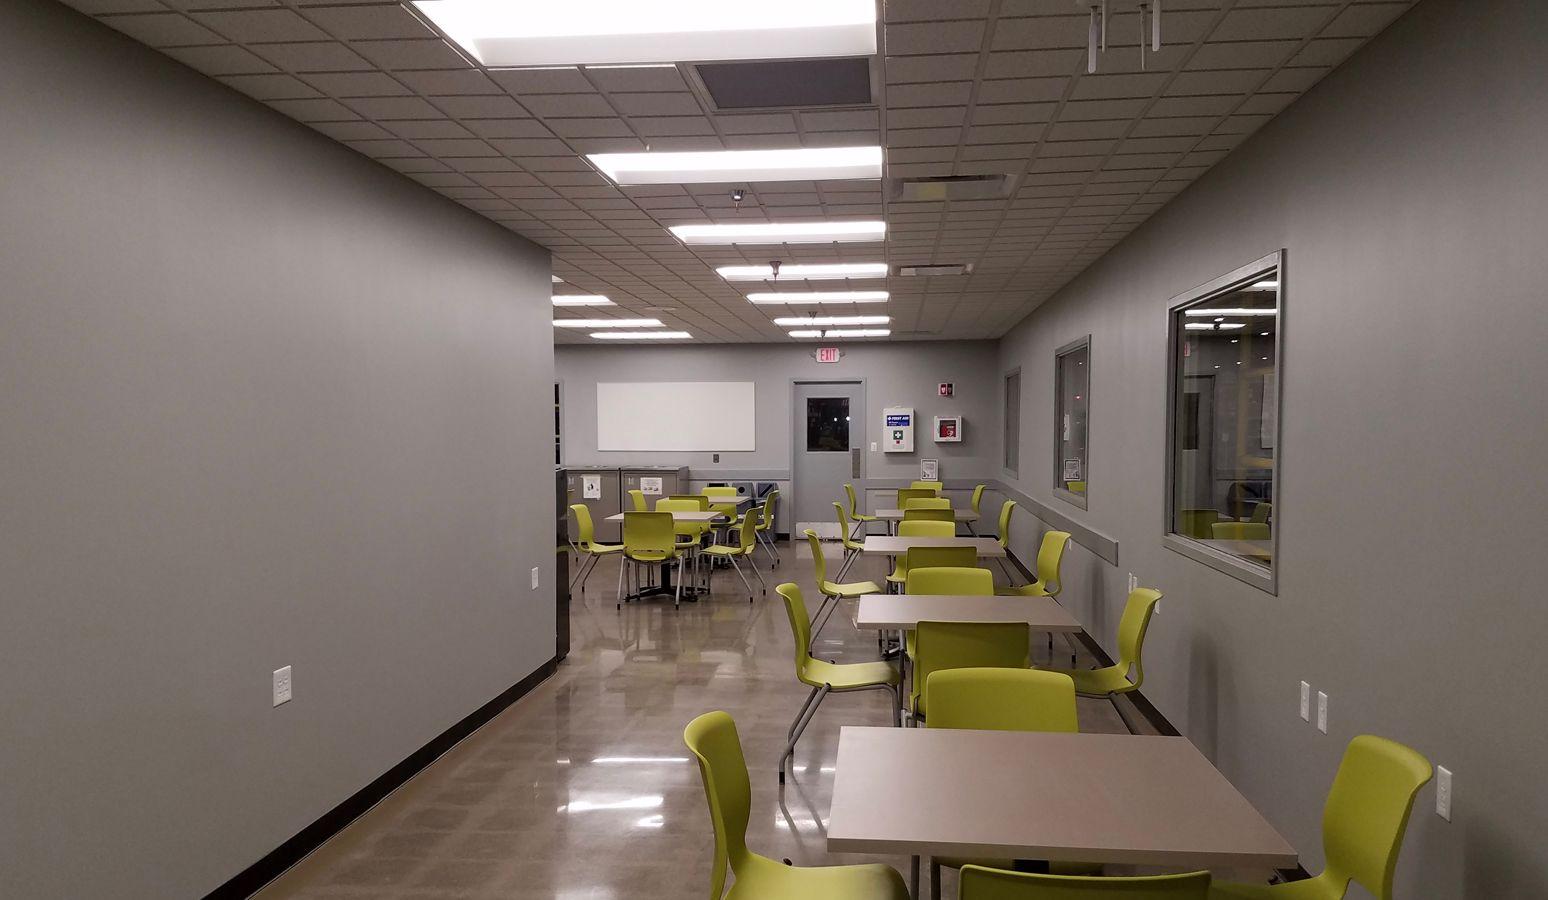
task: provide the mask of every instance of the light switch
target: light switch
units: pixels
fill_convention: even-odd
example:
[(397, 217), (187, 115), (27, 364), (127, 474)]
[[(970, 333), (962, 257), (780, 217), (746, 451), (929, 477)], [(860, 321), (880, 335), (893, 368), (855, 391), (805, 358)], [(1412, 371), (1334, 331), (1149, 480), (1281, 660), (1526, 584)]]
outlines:
[(1303, 721), (1310, 721), (1310, 684), (1304, 680), (1300, 682), (1299, 713)]
[(531, 590), (538, 590), (540, 583), (540, 567), (532, 567), (530, 574)]
[(1324, 692), (1319, 691), (1317, 695), (1317, 727), (1319, 731), (1325, 734), (1328, 732), (1328, 695)]
[(280, 669), (274, 671), (272, 677), (272, 684), (273, 706), (277, 707), (290, 701), (293, 695), (292, 682), (292, 667), (288, 665)]

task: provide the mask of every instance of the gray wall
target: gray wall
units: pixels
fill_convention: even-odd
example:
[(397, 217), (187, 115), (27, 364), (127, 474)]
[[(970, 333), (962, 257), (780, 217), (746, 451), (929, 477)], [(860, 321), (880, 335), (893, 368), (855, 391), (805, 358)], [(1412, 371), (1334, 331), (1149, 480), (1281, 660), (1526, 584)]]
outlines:
[[(184, 898), (208, 892), (553, 656), (551, 451), (546, 428), (552, 368), (548, 253), (315, 133), (55, 3), (5, 0), (0, 3), (0, 519), (0, 657), (8, 674), (0, 699), (0, 895), (21, 898)], [(294, 665), (295, 701), (271, 710), (270, 672)], [(529, 593), (527, 569), (541, 566), (545, 591)]]
[[(1539, 755), (1548, 735), (1537, 688), (1548, 676), (1542, 645), (1548, 612), (1535, 585), (1548, 486), (1541, 473), (1548, 446), (1541, 392), (1548, 379), (1548, 312), (1544, 305), (1543, 248), (1548, 241), (1548, 4), (1518, 0), (1425, 0), (1004, 339), (1001, 363), (1024, 366), (1022, 490), (1051, 503), (1051, 381), (1053, 348), (1086, 332), (1094, 334), (1089, 511), (1069, 514), (1120, 540), (1120, 568), (1075, 550), (1066, 602), (1110, 644), (1128, 570), (1167, 593), (1149, 645), (1146, 692), (1320, 868), (1320, 805), (1347, 740), (1366, 731), (1405, 741), (1456, 773), (1454, 822), (1435, 816), (1433, 786), (1421, 793), (1402, 861), (1398, 896), (1432, 899), (1548, 897), (1548, 859), (1540, 838), (1548, 829)], [(1279, 248), (1288, 249), (1281, 380), (1280, 594), (1271, 596), (1162, 548), (1167, 299)], [(1331, 694), (1331, 734), (1322, 735), (1296, 715), (1299, 679)]]

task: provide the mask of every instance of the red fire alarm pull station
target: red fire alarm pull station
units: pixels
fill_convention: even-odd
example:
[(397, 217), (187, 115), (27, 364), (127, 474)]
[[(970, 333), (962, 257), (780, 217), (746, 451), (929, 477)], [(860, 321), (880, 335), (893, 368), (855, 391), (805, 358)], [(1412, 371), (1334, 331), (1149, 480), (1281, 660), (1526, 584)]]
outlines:
[(940, 397), (953, 397), (953, 383), (938, 383), (938, 393)]

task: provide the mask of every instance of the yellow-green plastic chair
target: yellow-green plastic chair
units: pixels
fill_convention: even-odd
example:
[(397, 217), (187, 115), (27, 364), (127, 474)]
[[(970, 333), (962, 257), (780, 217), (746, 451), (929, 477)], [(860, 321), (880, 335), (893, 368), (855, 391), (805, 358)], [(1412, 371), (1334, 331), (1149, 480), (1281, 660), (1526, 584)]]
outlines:
[(910, 484), (910, 489), (919, 490), (929, 490), (939, 494), (943, 489), (943, 482), (938, 480), (915, 480)]
[(1322, 826), (1326, 868), (1315, 878), (1279, 885), (1215, 884), (1209, 895), (1212, 900), (1342, 900), (1352, 880), (1381, 900), (1392, 900), (1395, 869), (1417, 791), (1432, 778), (1430, 762), (1415, 750), (1393, 741), (1372, 735), (1356, 736), (1348, 746), (1325, 803)]
[(836, 511), (839, 527), (840, 538), (845, 554), (835, 579), (841, 581), (855, 561), (859, 558), (864, 547), (864, 540), (856, 540), (854, 534), (858, 531), (860, 526), (851, 529), (848, 516), (842, 504), (838, 502), (832, 502)]
[(1204, 509), (1185, 509), (1178, 511), (1178, 533), (1197, 538), (1210, 538), (1212, 534), (1211, 526), (1220, 520), (1220, 514), (1218, 510), (1210, 508)]
[(1050, 531), (1045, 533), (1041, 541), (1036, 561), (1036, 582), (1011, 589), (1015, 595), (1034, 597), (1057, 597), (1062, 587), (1061, 573), (1063, 555), (1072, 537), (1070, 533), (1059, 531)]
[[(925, 687), (926, 700), (931, 713), (927, 727), (934, 728), (1071, 733), (1079, 732), (1074, 682), (1066, 675), (1029, 669), (967, 668), (932, 672)], [(959, 868), (968, 865), (1013, 869), (1014, 859), (977, 860), (946, 857), (930, 858), (930, 900), (939, 900), (941, 867)], [(1099, 874), (1100, 866), (1055, 862), (1050, 864), (1058, 874)]]
[(813, 642), (842, 600), (881, 592), (882, 588), (873, 581), (842, 583), (827, 580), (826, 563), (821, 541), (815, 530), (805, 529), (804, 533), (810, 544), (814, 562), (816, 582), (820, 593), (824, 596), (823, 602), (813, 619), (812, 638)]
[(1268, 524), (1272, 509), (1272, 504), (1268, 502), (1259, 502), (1254, 508), (1249, 520), (1254, 523)]
[(919, 520), (908, 520), (899, 523), (898, 534), (902, 537), (955, 537), (955, 522), (947, 521)]
[(776, 521), (777, 505), (780, 493), (778, 489), (773, 489), (764, 497), (764, 503), (745, 514), (745, 518), (755, 518), (755, 538), (764, 548), (771, 560), (771, 567), (777, 568), (781, 560), (778, 553), (774, 537), (777, 533), (774, 529)]
[(701, 494), (674, 494), (665, 499), (678, 500), (685, 500), (690, 501), (696, 504), (695, 508), (701, 511), (708, 511), (710, 508), (710, 502), (708, 496)]
[[(983, 496), (987, 486), (986, 484), (977, 484), (973, 490), (970, 501), (971, 512), (976, 516), (981, 516), (981, 505)], [(968, 529), (971, 534), (976, 535), (976, 528), (974, 522), (970, 521), (967, 524)]]
[[(990, 571), (976, 566), (975, 551), (971, 548), (911, 548), (906, 555), (908, 569), (905, 575), (905, 593), (923, 595), (961, 595), (988, 596), (994, 593), (993, 575)], [(915, 658), (917, 639), (915, 630), (905, 630), (904, 651), (910, 659)]]
[[(685, 728), (683, 740), (697, 760), (708, 803), (715, 837), (710, 900), (814, 900), (819, 897), (840, 900), (908, 900), (908, 890), (901, 876), (889, 866), (878, 864), (824, 867), (793, 867), (749, 851), (745, 836), (751, 812), (751, 788), (744, 756), (733, 718), (723, 711), (713, 711), (697, 717)], [(728, 872), (735, 876), (729, 894), (725, 892)]]
[(942, 670), (978, 667), (997, 668), (1028, 668), (1030, 646), (1029, 630), (1025, 622), (988, 623), (972, 623), (920, 621), (916, 629), (914, 664), (910, 702), (913, 719), (927, 721), (928, 715), (923, 689), (933, 672)]
[(888, 575), (886, 580), (893, 585), (905, 585), (910, 571), (914, 568), (930, 568), (949, 567), (972, 568), (977, 566), (977, 550), (972, 547), (911, 547), (903, 555), (898, 557), (894, 572)]
[(632, 489), (627, 492), (631, 500), (633, 511), (648, 511), (648, 507), (643, 490), (637, 489)]
[(577, 530), (577, 540), (575, 546), (585, 557), (575, 578), (571, 583), (571, 590), (575, 589), (578, 583), (580, 592), (584, 593), (585, 582), (596, 566), (600, 557), (623, 552), (624, 544), (608, 544), (597, 542), (595, 538), (594, 524), (588, 507), (583, 504), (574, 504), (569, 507), (576, 520)]
[[(1013, 513), (1018, 504), (1012, 500), (1006, 500), (1002, 505), (998, 518), (996, 539), (1009, 555), (1010, 532)], [(998, 558), (997, 561), (1008, 582), (1014, 585), (1015, 578), (1007, 567), (1004, 558)]]
[(1216, 522), (1211, 525), (1211, 532), (1213, 540), (1271, 540), (1271, 527), (1267, 523), (1249, 522)]
[(877, 516), (863, 513), (860, 509), (853, 483), (845, 483), (844, 487), (848, 501), (848, 516), (857, 523), (855, 533), (846, 533), (850, 538), (854, 538), (867, 527), (869, 523), (877, 520)]
[(811, 632), (810, 619), (799, 587), (794, 582), (777, 585), (776, 591), (784, 600), (796, 647), (795, 659), (797, 679), (812, 689), (790, 728), (786, 747), (780, 759), (779, 783), (784, 784), (786, 761), (792, 760), (796, 743), (827, 694), (874, 690), (889, 691), (893, 707), (894, 724), (901, 724), (900, 672), (886, 661), (838, 664), (814, 658), (810, 654)]
[(940, 510), (949, 510), (953, 509), (951, 499), (943, 497), (920, 497), (909, 499), (902, 508), (906, 511), (923, 509)]
[(1083, 480), (1071, 481), (1066, 482), (1066, 489), (1074, 493), (1082, 494), (1086, 492), (1087, 482)]
[(734, 502), (723, 502), (727, 500), (734, 500), (738, 495), (737, 488), (730, 486), (711, 486), (704, 489), (703, 494), (709, 502), (709, 508), (724, 517), (724, 522), (715, 526), (713, 530), (717, 531), (733, 527), (738, 516), (738, 504)]
[(1133, 731), (1121, 705), (1117, 703), (1118, 695), (1138, 690), (1143, 684), (1142, 654), (1144, 639), (1156, 605), (1163, 596), (1161, 592), (1150, 588), (1137, 588), (1129, 594), (1120, 622), (1118, 633), (1119, 659), (1114, 665), (1092, 670), (1065, 670), (1049, 668), (1050, 671), (1061, 671), (1071, 676), (1080, 695), (1108, 699), (1128, 727)]
[(938, 521), (955, 523), (955, 512), (950, 508), (930, 508), (912, 507), (903, 511), (903, 521)]
[[(702, 548), (704, 535), (710, 530), (708, 523), (677, 522), (673, 520), (676, 536), (675, 547), (679, 552), (687, 554), (694, 571), (694, 583), (697, 585), (699, 556), (699, 552)], [(708, 502), (701, 505), (702, 497), (669, 497), (656, 500), (655, 510), (662, 512), (703, 512)]]
[(764, 596), (767, 592), (766, 585), (752, 558), (756, 543), (755, 529), (757, 522), (753, 516), (746, 516), (736, 524), (734, 530), (737, 540), (733, 543), (713, 543), (699, 552), (703, 555), (710, 557), (711, 561), (709, 576), (712, 581), (714, 570), (714, 560), (729, 560), (748, 592), (749, 603), (754, 599), (751, 587), (740, 567), (739, 560), (746, 560), (758, 579)]
[(897, 493), (897, 509), (906, 509), (908, 501), (912, 499), (920, 499), (925, 498), (934, 499), (939, 496), (934, 490), (926, 489), (899, 489)]
[(620, 610), (624, 599), (625, 569), (631, 569), (634, 574), (635, 596), (639, 596), (639, 566), (644, 565), (655, 565), (663, 570), (672, 562), (678, 562), (678, 579), (674, 587), (674, 605), (680, 608), (683, 577), (682, 557), (676, 546), (675, 526), (671, 512), (651, 512), (629, 511), (624, 513), (623, 536), (623, 555), (624, 563), (620, 565), (617, 606)]
[(1210, 895), (1210, 872), (1129, 877), (1071, 876), (1017, 872), (970, 865), (963, 868), (959, 885), (959, 900), (1206, 900)]

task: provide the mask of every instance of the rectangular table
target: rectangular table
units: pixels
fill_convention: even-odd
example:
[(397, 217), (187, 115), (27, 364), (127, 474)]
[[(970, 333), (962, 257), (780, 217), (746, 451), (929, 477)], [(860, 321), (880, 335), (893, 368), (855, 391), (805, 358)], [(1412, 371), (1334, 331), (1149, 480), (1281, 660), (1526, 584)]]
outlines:
[(901, 556), (911, 547), (972, 547), (976, 549), (980, 558), (1003, 558), (1007, 554), (996, 538), (988, 537), (913, 537), (869, 535), (865, 537), (863, 553), (873, 555)]
[[(712, 510), (706, 511), (688, 511), (672, 511), (674, 522), (701, 523), (712, 523), (727, 518), (722, 514)], [(605, 518), (603, 522), (623, 522), (625, 513), (618, 513)]]
[(1051, 633), (1079, 633), (1083, 628), (1067, 610), (1050, 597), (947, 595), (872, 594), (860, 597), (854, 625), (859, 629), (890, 631), (914, 629), (921, 620), (931, 621), (977, 623), (984, 622), (1026, 622), (1033, 631)]
[[(905, 511), (900, 509), (878, 509), (875, 514), (877, 519), (885, 521), (902, 521)], [(953, 509), (956, 523), (976, 522), (980, 518), (980, 514), (968, 509)]]
[(1204, 868), (1293, 867), (1298, 863), (1295, 850), (1185, 737), (844, 726), (841, 731), (827, 840), (829, 852), (1030, 859)]

